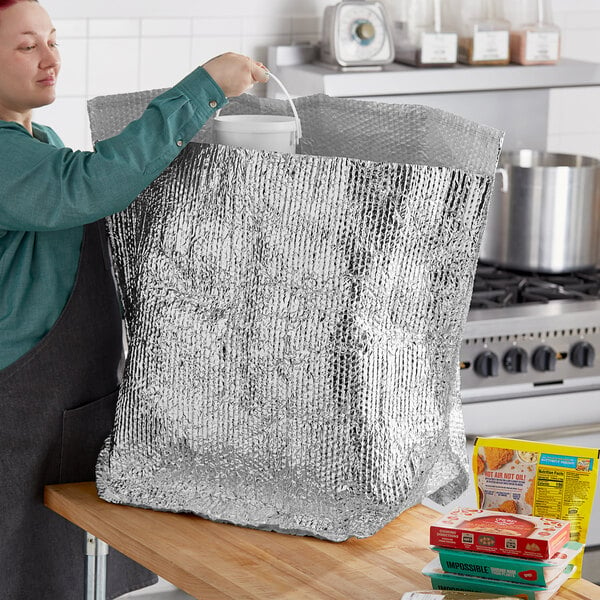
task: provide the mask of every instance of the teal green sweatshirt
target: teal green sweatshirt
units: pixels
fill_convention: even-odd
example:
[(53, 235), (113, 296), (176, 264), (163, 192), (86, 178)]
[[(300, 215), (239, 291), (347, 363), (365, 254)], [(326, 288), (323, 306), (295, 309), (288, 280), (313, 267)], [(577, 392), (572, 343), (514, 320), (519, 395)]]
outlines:
[(49, 331), (65, 306), (75, 281), (84, 225), (123, 210), (170, 164), (214, 112), (226, 103), (223, 92), (203, 68), (198, 68), (171, 89), (154, 99), (140, 118), (129, 124), (118, 136), (96, 143), (94, 152), (75, 151), (65, 148), (60, 139), (50, 128), (34, 124), (34, 137), (18, 123), (0, 121), (0, 369), (9, 365), (36, 345)]

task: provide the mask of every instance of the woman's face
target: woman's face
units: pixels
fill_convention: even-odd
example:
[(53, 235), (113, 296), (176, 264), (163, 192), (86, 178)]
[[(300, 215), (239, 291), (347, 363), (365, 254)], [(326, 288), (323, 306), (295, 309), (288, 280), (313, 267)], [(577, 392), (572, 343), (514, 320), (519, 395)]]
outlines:
[(56, 32), (46, 11), (37, 2), (21, 1), (0, 12), (0, 119), (24, 123), (30, 117), (32, 109), (52, 103), (55, 98), (55, 86), (60, 67), (60, 58), (56, 43)]

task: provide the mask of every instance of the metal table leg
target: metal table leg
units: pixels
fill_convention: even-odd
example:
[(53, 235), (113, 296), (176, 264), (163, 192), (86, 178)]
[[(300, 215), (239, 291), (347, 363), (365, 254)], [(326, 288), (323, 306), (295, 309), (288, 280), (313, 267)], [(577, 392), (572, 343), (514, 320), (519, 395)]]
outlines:
[(85, 537), (86, 570), (85, 573), (85, 600), (106, 600), (106, 564), (109, 547), (105, 542), (86, 532)]

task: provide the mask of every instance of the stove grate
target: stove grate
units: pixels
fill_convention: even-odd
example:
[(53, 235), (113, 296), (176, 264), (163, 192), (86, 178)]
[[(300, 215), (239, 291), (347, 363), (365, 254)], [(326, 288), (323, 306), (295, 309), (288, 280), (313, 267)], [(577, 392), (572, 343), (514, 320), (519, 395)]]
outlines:
[(576, 272), (563, 274), (551, 274), (531, 273), (507, 270), (479, 262), (476, 273), (470, 309), (499, 308), (522, 304), (546, 304), (554, 300), (595, 300), (600, 298), (600, 270)]

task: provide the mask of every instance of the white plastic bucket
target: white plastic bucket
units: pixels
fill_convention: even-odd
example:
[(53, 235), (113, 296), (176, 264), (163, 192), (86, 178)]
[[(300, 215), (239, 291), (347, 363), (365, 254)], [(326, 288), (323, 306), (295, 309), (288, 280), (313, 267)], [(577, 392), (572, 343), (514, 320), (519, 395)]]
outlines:
[(293, 117), (277, 115), (260, 115), (256, 114), (240, 115), (216, 115), (214, 121), (214, 133), (216, 143), (230, 146), (243, 147), (255, 150), (263, 150), (284, 153), (295, 154), (297, 144), (301, 136), (301, 126), (297, 111), (291, 97), (281, 82), (273, 74), (269, 75), (280, 85), (292, 107)]
[(297, 129), (294, 117), (270, 115), (231, 115), (215, 117), (215, 139), (218, 144), (241, 147), (257, 150), (265, 150), (283, 153), (295, 153), (297, 138)]

